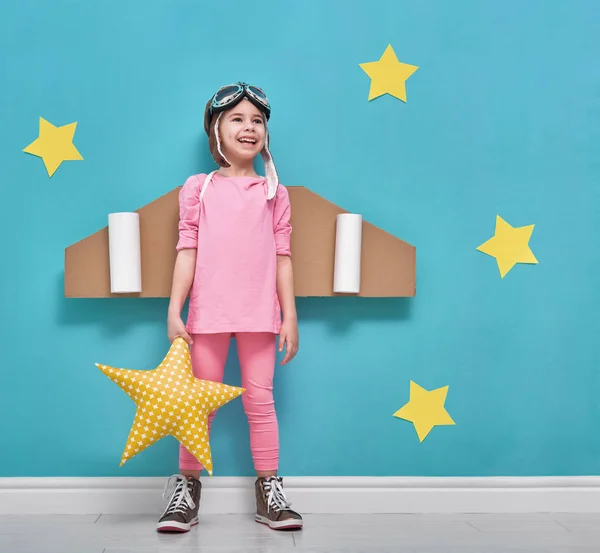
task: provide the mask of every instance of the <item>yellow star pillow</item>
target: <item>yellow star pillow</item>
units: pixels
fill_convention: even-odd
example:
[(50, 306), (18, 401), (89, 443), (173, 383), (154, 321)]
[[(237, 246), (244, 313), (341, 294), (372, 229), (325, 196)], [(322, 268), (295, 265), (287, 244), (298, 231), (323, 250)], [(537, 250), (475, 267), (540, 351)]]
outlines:
[(211, 476), (213, 468), (208, 433), (207, 420), (210, 413), (244, 393), (246, 389), (195, 378), (193, 373), (188, 345), (182, 338), (175, 338), (166, 356), (158, 367), (152, 370), (135, 370), (116, 368), (96, 363), (98, 368), (125, 391), (137, 405), (136, 414), (122, 457), (120, 466), (135, 455), (167, 435), (173, 435), (204, 466)]

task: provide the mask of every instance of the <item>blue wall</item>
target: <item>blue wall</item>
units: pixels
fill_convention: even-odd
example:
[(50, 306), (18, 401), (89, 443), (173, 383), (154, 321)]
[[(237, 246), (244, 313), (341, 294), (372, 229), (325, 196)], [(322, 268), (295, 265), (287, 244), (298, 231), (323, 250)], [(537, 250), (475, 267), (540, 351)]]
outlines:
[[(0, 394), (0, 476), (167, 475), (177, 470), (177, 443), (170, 436), (119, 468), (119, 461), (134, 414), (134, 403), (94, 366), (95, 361), (129, 368), (154, 368), (167, 350), (166, 299), (73, 300), (63, 298), (63, 249), (105, 225), (109, 211), (134, 210), (184, 182), (188, 175), (213, 168), (202, 129), (203, 105), (217, 86), (240, 78), (264, 87), (273, 101), (272, 149), (283, 184), (303, 185), (418, 247), (418, 296), (410, 299), (298, 298), (301, 349), (293, 364), (276, 369), (276, 398), (281, 430), (281, 473), (285, 475), (571, 475), (599, 473), (600, 276), (600, 15), (596, 1), (375, 1), (350, 9), (348, 2), (229, 2), (225, 14), (220, 3), (188, 1), (7, 1), (0, 5), (1, 74), (0, 179), (4, 199), (0, 228), (4, 260), (0, 280), (3, 316)], [(212, 442), (216, 475), (252, 475), (247, 426), (240, 400), (221, 408), (215, 422)], [(540, 265), (518, 265), (501, 281), (494, 259), (475, 250), (493, 234), (496, 213), (515, 226), (536, 224), (530, 244)], [(450, 385), (446, 406), (457, 426), (438, 427), (420, 444), (412, 425), (391, 415), (407, 401), (410, 379), (429, 389)], [(40, 159), (21, 152), (37, 135), (40, 115), (58, 126), (78, 120), (75, 144), (86, 160), (64, 163), (50, 180)], [(358, 64), (378, 59), (390, 42), (401, 61), (421, 67), (407, 82), (408, 103), (386, 96), (368, 103), (369, 80)], [(234, 345), (226, 369), (227, 383), (240, 383)]]

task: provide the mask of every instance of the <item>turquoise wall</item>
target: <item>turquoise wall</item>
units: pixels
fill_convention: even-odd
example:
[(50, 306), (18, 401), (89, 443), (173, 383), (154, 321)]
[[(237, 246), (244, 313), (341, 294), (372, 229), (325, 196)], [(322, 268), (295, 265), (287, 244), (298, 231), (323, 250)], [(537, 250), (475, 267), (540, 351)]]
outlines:
[[(65, 299), (62, 293), (64, 248), (106, 225), (108, 212), (134, 210), (184, 182), (188, 175), (213, 168), (202, 126), (203, 105), (218, 85), (240, 79), (265, 87), (273, 104), (272, 149), (283, 184), (304, 186), (418, 247), (417, 297), (408, 299), (298, 298), (301, 349), (292, 364), (277, 368), (275, 383), (281, 435), (282, 475), (415, 475), (450, 476), (599, 474), (600, 376), (600, 72), (600, 12), (595, 1), (374, 1), (351, 7), (347, 2), (227, 2), (163, 1), (8, 1), (0, 5), (1, 76), (0, 180), (4, 197), (0, 229), (3, 258), (0, 287), (3, 320), (0, 395), (0, 476), (93, 476), (166, 475), (177, 471), (177, 441), (167, 437), (120, 468), (119, 461), (134, 414), (134, 403), (93, 365), (98, 362), (129, 368), (155, 368), (167, 350), (166, 299)], [(240, 400), (219, 410), (212, 440), (215, 475), (252, 475), (247, 426)], [(493, 235), (496, 213), (515, 226), (536, 224), (530, 245), (540, 264), (517, 266), (502, 280), (494, 260), (475, 249)], [(450, 385), (446, 406), (457, 426), (436, 427), (421, 444), (411, 424), (391, 416), (408, 400), (410, 379), (429, 389)], [(40, 116), (59, 126), (78, 121), (75, 143), (85, 161), (65, 162), (50, 180), (40, 159), (21, 152), (37, 135)], [(387, 96), (367, 102), (370, 81), (358, 64), (377, 60), (390, 42), (400, 61), (420, 66), (407, 83), (408, 103)], [(233, 344), (225, 380), (239, 385), (238, 365)]]

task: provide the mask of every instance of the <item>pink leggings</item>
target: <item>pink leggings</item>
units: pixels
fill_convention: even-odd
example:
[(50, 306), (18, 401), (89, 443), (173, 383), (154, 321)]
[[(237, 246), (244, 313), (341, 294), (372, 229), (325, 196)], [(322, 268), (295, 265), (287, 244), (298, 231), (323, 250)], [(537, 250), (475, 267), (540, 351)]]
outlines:
[[(250, 433), (250, 448), (256, 471), (274, 471), (278, 469), (279, 446), (278, 426), (273, 397), (273, 379), (276, 357), (276, 334), (267, 332), (236, 332), (236, 343), (241, 372), (241, 386), (247, 390), (240, 396), (248, 420)], [(231, 333), (218, 333), (216, 334), (194, 334), (190, 350), (193, 372), (197, 378), (218, 382), (222, 382), (231, 337)], [(204, 468), (187, 449), (180, 444), (179, 461), (179, 470), (201, 470)], [(209, 434), (216, 411), (208, 416), (208, 424)]]

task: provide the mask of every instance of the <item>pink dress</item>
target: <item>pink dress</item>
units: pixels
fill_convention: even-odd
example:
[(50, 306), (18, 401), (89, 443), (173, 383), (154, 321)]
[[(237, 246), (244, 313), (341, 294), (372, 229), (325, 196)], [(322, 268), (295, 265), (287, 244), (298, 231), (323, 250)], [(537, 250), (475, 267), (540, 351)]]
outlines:
[(279, 183), (274, 199), (267, 200), (267, 180), (262, 177), (225, 177), (214, 172), (208, 180), (206, 174), (193, 175), (187, 179), (179, 194), (180, 213), (177, 251), (186, 248), (197, 248), (195, 273), (190, 292), (186, 329), (190, 334), (232, 332), (271, 332), (278, 334), (281, 327), (281, 312), (276, 288), (277, 255), (290, 255), (290, 203), (287, 189)]

